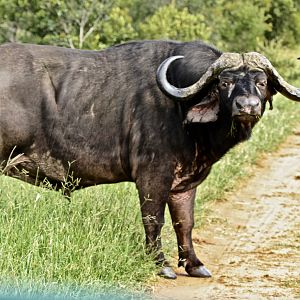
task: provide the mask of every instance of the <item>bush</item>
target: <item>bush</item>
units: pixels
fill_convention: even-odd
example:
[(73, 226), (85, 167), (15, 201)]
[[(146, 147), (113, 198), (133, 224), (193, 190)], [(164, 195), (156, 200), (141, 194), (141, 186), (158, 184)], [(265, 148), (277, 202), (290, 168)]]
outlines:
[(140, 37), (143, 39), (172, 39), (185, 41), (198, 39), (209, 40), (211, 33), (211, 29), (204, 23), (205, 17), (201, 14), (190, 14), (186, 8), (178, 9), (175, 5), (171, 4), (158, 9), (155, 14), (146, 19), (144, 23), (140, 25)]
[(100, 44), (105, 45), (109, 45), (118, 44), (130, 40), (137, 38), (137, 33), (133, 27), (132, 22), (132, 18), (131, 18), (127, 9), (122, 9), (118, 7), (113, 7), (109, 15), (107, 20), (102, 24), (100, 32)]
[(291, 46), (300, 41), (300, 17), (299, 12), (300, 4), (293, 0), (277, 0), (275, 1), (271, 1), (269, 10), (267, 16), (268, 16), (267, 23), (271, 24), (272, 30), (266, 33), (267, 40), (275, 40), (279, 39), (285, 44)]
[(216, 22), (214, 29), (215, 44), (227, 51), (252, 51), (256, 49), (258, 43), (264, 42), (266, 32), (271, 31), (271, 26), (266, 23), (266, 13), (265, 9), (259, 7), (251, 1), (241, 1), (225, 2), (214, 10), (214, 22)]

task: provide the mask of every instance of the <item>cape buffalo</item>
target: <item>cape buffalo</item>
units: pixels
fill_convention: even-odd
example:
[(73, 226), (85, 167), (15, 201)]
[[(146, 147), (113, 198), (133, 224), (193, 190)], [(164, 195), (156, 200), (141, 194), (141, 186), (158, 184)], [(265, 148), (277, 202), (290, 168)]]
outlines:
[(101, 51), (90, 51), (74, 50), (57, 47), (20, 44), (7, 44), (0, 46), (0, 161), (7, 175), (17, 177), (28, 182), (35, 183), (47, 177), (49, 181), (59, 188), (70, 167), (74, 177), (80, 178), (80, 188), (99, 184), (126, 181), (135, 182), (139, 195), (148, 248), (157, 254), (157, 263), (162, 265), (161, 275), (170, 278), (176, 278), (174, 271), (165, 261), (161, 248), (160, 232), (163, 225), (165, 208), (168, 204), (178, 242), (179, 266), (184, 266), (189, 276), (206, 277), (212, 276), (194, 252), (191, 235), (194, 222), (193, 212), (196, 187), (207, 177), (213, 164), (217, 161), (233, 146), (250, 137), (252, 129), (264, 112), (267, 102), (271, 103), (273, 94), (279, 92), (291, 100), (300, 101), (300, 90), (287, 83), (264, 56), (257, 53), (223, 53), (213, 47), (201, 42), (143, 41), (124, 44)]

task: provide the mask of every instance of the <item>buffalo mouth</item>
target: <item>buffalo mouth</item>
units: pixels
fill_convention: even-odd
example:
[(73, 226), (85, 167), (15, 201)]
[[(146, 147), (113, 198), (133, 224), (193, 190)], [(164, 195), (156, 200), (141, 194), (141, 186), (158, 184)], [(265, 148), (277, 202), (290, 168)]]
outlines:
[(240, 113), (238, 114), (233, 115), (233, 119), (241, 123), (253, 123), (257, 122), (260, 118), (261, 116), (257, 114)]

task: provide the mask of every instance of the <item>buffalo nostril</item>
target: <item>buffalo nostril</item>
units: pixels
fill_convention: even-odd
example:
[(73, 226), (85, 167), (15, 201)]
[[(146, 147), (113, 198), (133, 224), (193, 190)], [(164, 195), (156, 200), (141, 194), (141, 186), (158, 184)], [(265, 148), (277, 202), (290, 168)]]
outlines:
[(238, 109), (242, 109), (243, 107), (237, 100), (236, 102), (236, 106)]
[(257, 107), (259, 104), (259, 100), (257, 99), (250, 99), (249, 104), (249, 105), (253, 107)]

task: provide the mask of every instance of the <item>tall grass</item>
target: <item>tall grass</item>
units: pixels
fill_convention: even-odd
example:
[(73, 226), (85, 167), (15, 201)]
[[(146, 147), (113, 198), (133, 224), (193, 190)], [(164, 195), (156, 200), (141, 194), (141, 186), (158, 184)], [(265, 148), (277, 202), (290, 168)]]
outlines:
[(113, 186), (109, 185), (92, 188), (76, 192), (70, 202), (58, 193), (49, 190), (36, 187), (2, 176), (0, 182), (0, 282), (11, 282), (18, 285), (23, 282), (37, 282), (41, 288), (47, 288), (47, 283), (54, 283), (60, 286), (70, 284), (84, 287), (99, 291), (112, 286), (134, 288), (141, 288), (141, 284), (156, 271), (150, 256), (145, 255), (143, 231), (136, 193), (134, 186), (128, 183)]

